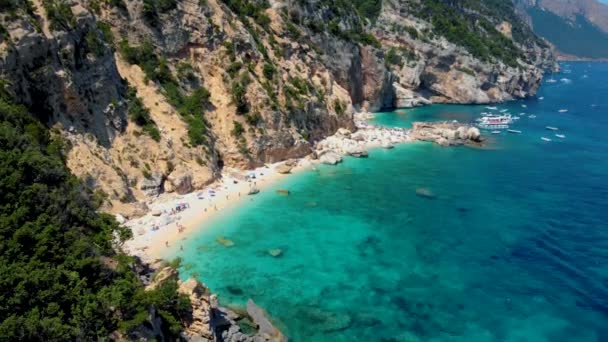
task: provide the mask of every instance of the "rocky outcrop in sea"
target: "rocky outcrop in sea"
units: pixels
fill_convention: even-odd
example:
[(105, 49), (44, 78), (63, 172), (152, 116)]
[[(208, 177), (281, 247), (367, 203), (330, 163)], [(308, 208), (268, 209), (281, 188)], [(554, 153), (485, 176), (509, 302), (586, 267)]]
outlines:
[(479, 129), (473, 126), (456, 122), (414, 122), (411, 130), (409, 133), (410, 137), (415, 140), (433, 142), (439, 145), (444, 146), (469, 145), (473, 145), (480, 146), (483, 142), (483, 138)]

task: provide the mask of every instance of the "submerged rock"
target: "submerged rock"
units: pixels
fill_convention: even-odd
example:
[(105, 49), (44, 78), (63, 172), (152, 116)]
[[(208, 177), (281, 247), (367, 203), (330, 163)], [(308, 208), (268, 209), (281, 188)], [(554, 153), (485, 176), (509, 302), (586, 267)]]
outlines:
[(416, 190), (416, 195), (420, 196), (421, 197), (432, 199), (436, 199), (436, 195), (430, 190), (426, 188), (419, 188), (417, 189)]
[(274, 249), (272, 249), (268, 250), (268, 254), (274, 257), (278, 257), (282, 255), (283, 254), (283, 250), (278, 248)]
[(233, 241), (222, 236), (221, 236), (216, 239), (216, 240), (218, 243), (226, 247), (231, 247), (235, 245), (235, 244)]
[(333, 332), (345, 330), (352, 325), (352, 320), (351, 316), (345, 313), (338, 313), (329, 311), (325, 311), (318, 307), (314, 306), (308, 306), (301, 309), (300, 314), (307, 320), (309, 320), (314, 327), (323, 332)]

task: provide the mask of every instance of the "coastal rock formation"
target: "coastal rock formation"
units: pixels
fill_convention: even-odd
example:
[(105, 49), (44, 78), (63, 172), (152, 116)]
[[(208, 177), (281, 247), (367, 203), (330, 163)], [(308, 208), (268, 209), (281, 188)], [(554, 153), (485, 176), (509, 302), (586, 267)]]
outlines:
[[(551, 50), (531, 34), (528, 28), (509, 12), (508, 5), (500, 11), (479, 2), (483, 11), (441, 3), (445, 14), (472, 40), (482, 40), (481, 46), (466, 45), (468, 40), (455, 40), (429, 17), (425, 2), (411, 0), (381, 1), (373, 12), (362, 11), (357, 4), (315, 1), (275, 0), (268, 7), (264, 2), (244, 1), (253, 13), (245, 14), (237, 3), (219, 0), (200, 1), (170, 1), (164, 6), (148, 6), (139, 1), (96, 5), (80, 0), (72, 0), (63, 7), (64, 18), (48, 15), (42, 5), (33, 12), (24, 7), (13, 8), (14, 15), (1, 23), (7, 34), (1, 46), (0, 68), (9, 91), (49, 126), (55, 127), (64, 141), (68, 167), (105, 198), (103, 209), (129, 218), (142, 214), (141, 204), (163, 191), (185, 193), (199, 189), (219, 178), (224, 167), (250, 168), (310, 154), (315, 143), (341, 130), (355, 131), (354, 111), (441, 103), (489, 103), (535, 95), (544, 70), (556, 66)], [(480, 29), (480, 22), (492, 24)], [(325, 161), (338, 162), (328, 156)]]
[(472, 145), (480, 145), (483, 141), (482, 136), (478, 128), (471, 126), (462, 124), (455, 122), (437, 122), (433, 123), (429, 122), (414, 122), (409, 135), (416, 140), (433, 142), (443, 146), (450, 146), (467, 144)]
[(255, 303), (251, 298), (247, 302), (247, 313), (251, 318), (256, 325), (258, 329), (258, 333), (265, 341), (280, 342), (286, 342), (287, 340), (285, 336), (274, 326), (266, 316), (265, 312), (258, 306)]
[(212, 314), (213, 314), (210, 302), (210, 297), (211, 295), (206, 287), (197, 280), (191, 278), (186, 281), (179, 284), (178, 293), (185, 295), (189, 298), (192, 308), (191, 316), (189, 320), (185, 325), (182, 335), (187, 341), (214, 341), (214, 335), (212, 323)]
[(327, 151), (320, 155), (319, 159), (322, 164), (331, 165), (335, 165), (341, 162), (343, 160), (342, 159), (341, 155), (333, 151)]
[[(250, 299), (247, 304), (245, 317), (227, 308), (220, 306), (215, 295), (211, 293), (207, 287), (196, 279), (191, 278), (183, 282), (178, 280), (178, 273), (173, 267), (165, 266), (158, 270), (146, 288), (147, 292), (158, 288), (168, 281), (176, 281), (178, 285), (178, 293), (188, 298), (191, 308), (184, 317), (183, 330), (180, 334), (185, 341), (210, 342), (257, 342), (261, 341), (270, 342), (283, 342), (288, 341), (280, 330), (275, 327), (266, 315), (263, 309), (258, 306)], [(149, 340), (164, 336), (162, 322), (157, 309), (151, 305), (146, 322), (132, 332), (130, 336)], [(242, 332), (238, 322), (246, 318), (252, 322), (256, 331), (252, 334)]]

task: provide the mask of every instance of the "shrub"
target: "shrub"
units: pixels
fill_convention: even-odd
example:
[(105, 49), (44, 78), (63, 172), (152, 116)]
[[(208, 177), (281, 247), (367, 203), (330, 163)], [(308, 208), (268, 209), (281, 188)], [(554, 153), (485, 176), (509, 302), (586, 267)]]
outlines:
[(76, 24), (76, 20), (74, 15), (69, 4), (64, 0), (48, 0), (44, 2), (44, 7), (47, 14), (47, 17), (50, 22), (50, 28), (57, 31), (62, 30), (69, 30), (73, 28)]
[(233, 128), (231, 132), (232, 135), (236, 137), (241, 137), (245, 131), (245, 130), (242, 125), (242, 124), (236, 121), (233, 121)]
[(335, 99), (334, 102), (334, 107), (335, 111), (338, 116), (343, 116), (345, 112), (345, 105), (339, 99)]
[(273, 65), (269, 63), (265, 63), (263, 67), (263, 73), (267, 80), (272, 80), (276, 71), (276, 67)]

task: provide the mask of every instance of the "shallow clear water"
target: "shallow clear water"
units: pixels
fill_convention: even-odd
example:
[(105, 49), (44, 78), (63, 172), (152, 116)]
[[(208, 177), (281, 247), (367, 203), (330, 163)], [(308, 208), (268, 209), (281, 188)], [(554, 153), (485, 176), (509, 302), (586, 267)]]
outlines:
[[(426, 143), (405, 144), (390, 150), (372, 150), (368, 159), (346, 159), (342, 165), (296, 174), (214, 222), (211, 229), (184, 242), (184, 251), (174, 254), (183, 257), (182, 276), (196, 275), (218, 294), (223, 304), (242, 304), (250, 297), (268, 310), (292, 341), (608, 341), (608, 64), (573, 63), (569, 66), (571, 83), (544, 84), (540, 94), (545, 100), (528, 100), (497, 106), (515, 113), (537, 114), (536, 120), (524, 117), (512, 126), (524, 133), (492, 135), (487, 149), (444, 148)], [(398, 113), (379, 114), (377, 124), (406, 127), (416, 120), (456, 119), (469, 122), (486, 110), (483, 106), (435, 106)], [(236, 242), (230, 249), (215, 242), (220, 235)], [(556, 126), (567, 138), (560, 140), (544, 126)], [(432, 198), (418, 196), (415, 190), (424, 188), (436, 195)], [(274, 258), (266, 251), (279, 247), (284, 254)], [(290, 196), (278, 195), (273, 189), (290, 189)], [(540, 141), (541, 136), (552, 137), (552, 142)], [(570, 111), (558, 114), (561, 107)]]

